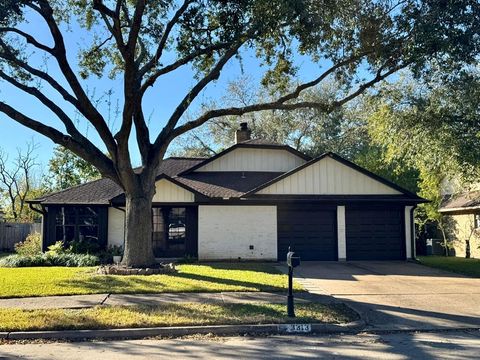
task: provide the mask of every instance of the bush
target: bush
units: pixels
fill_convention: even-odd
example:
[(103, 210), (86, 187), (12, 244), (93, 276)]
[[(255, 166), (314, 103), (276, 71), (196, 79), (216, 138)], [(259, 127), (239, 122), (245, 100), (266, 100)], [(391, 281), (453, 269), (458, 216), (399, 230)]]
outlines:
[(41, 237), (40, 233), (36, 232), (28, 235), (25, 241), (15, 244), (15, 252), (20, 255), (31, 256), (37, 255), (42, 253), (42, 246)]
[(16, 254), (5, 257), (0, 260), (0, 267), (22, 267), (55, 266), (78, 267), (96, 266), (100, 264), (99, 258), (96, 256), (85, 254), (77, 254), (65, 253), (61, 254), (51, 253), (47, 253), (43, 254), (39, 254), (31, 256), (28, 256)]
[(84, 239), (82, 240), (77, 240), (70, 242), (70, 245), (68, 249), (71, 253), (80, 254), (97, 254), (102, 250), (102, 246), (98, 243), (98, 240), (94, 239)]
[(47, 254), (52, 255), (59, 255), (68, 252), (68, 250), (64, 248), (64, 242), (62, 241), (57, 241), (52, 245), (48, 246), (48, 249)]

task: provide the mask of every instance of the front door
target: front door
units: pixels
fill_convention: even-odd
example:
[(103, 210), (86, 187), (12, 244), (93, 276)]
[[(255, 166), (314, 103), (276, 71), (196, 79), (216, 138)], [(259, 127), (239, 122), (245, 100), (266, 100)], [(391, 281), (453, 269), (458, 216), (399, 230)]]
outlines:
[(187, 212), (185, 207), (154, 207), (152, 211), (153, 230), (152, 237), (154, 253), (156, 257), (163, 257), (167, 258), (172, 257), (182, 257), (186, 255), (187, 224)]

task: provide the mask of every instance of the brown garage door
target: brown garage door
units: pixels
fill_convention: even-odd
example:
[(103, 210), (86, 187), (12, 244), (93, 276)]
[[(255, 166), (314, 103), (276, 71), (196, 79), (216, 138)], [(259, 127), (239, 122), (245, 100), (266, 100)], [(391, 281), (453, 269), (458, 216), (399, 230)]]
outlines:
[(309, 208), (279, 207), (277, 212), (278, 230), (278, 259), (281, 261), (285, 260), (286, 255), (289, 246), (292, 246), (293, 250), (300, 255), (301, 259), (306, 261), (317, 260), (333, 261), (337, 260), (336, 211), (319, 208)]
[(401, 208), (369, 209), (350, 209), (346, 208), (346, 240), (347, 260), (405, 260), (404, 224), (403, 213)]

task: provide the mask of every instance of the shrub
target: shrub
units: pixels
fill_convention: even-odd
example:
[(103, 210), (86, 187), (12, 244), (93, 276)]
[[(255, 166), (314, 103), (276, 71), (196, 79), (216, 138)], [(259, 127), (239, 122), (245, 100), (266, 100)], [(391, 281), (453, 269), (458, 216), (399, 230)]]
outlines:
[(68, 249), (71, 252), (77, 254), (98, 254), (102, 249), (101, 245), (97, 242), (99, 241), (95, 239), (84, 239), (82, 240), (77, 240), (70, 242), (70, 245)]
[(24, 267), (47, 266), (57, 266), (78, 267), (95, 266), (99, 264), (99, 258), (95, 256), (86, 254), (77, 254), (65, 253), (61, 254), (49, 253), (48, 253), (30, 256), (26, 256), (17, 254), (11, 255), (0, 259), (0, 267)]
[(20, 255), (31, 256), (41, 254), (42, 250), (42, 245), (40, 233), (35, 232), (28, 235), (25, 241), (15, 244), (15, 252)]
[(64, 248), (64, 242), (62, 241), (57, 241), (52, 245), (48, 246), (48, 249), (47, 254), (53, 255), (57, 255), (62, 254), (67, 252), (68, 250)]

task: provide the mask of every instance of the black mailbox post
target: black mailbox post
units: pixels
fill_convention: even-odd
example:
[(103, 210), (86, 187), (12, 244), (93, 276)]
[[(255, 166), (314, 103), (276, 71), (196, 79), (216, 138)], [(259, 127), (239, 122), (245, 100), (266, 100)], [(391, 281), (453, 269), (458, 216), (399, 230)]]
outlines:
[(290, 246), (287, 255), (287, 264), (289, 272), (288, 273), (288, 285), (287, 308), (287, 313), (288, 317), (295, 317), (294, 307), (293, 286), (293, 269), (300, 265), (300, 258), (295, 252), (291, 251)]

